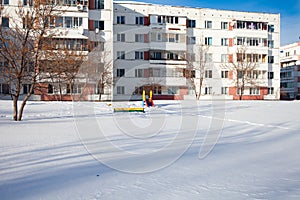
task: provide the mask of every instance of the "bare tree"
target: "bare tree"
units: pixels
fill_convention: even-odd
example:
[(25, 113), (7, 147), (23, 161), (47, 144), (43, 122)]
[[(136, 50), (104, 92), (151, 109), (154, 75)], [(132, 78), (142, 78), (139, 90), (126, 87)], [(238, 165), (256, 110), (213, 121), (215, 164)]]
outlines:
[[(14, 7), (14, 13), (9, 13), (10, 9), (1, 8), (0, 12), (0, 16), (5, 19), (0, 26), (0, 41), (1, 47), (0, 55), (4, 61), (8, 63), (2, 75), (1, 80), (6, 82), (9, 87), (9, 93), (12, 97), (13, 101), (13, 120), (18, 121), (22, 120), (24, 108), (28, 100), (38, 86), (38, 79), (40, 74), (39, 63), (41, 56), (45, 56), (43, 52), (43, 46), (46, 36), (49, 38), (52, 34), (50, 30), (49, 23), (50, 18), (54, 16), (56, 5), (54, 5), (52, 1), (44, 0), (35, 0), (33, 5), (29, 7), (24, 7), (21, 1), (18, 6)], [(21, 100), (22, 88), (26, 83), (29, 88), (19, 108), (18, 106), (18, 101)]]
[(258, 86), (260, 83), (258, 78), (259, 74), (259, 71), (257, 70), (258, 64), (259, 59), (263, 59), (258, 54), (247, 52), (247, 48), (243, 46), (237, 49), (235, 55), (235, 60), (233, 56), (233, 54), (229, 59), (229, 60), (228, 64), (224, 64), (224, 66), (228, 69), (232, 70), (234, 78), (235, 78), (235, 85), (239, 99), (240, 100), (244, 99), (243, 98), (244, 92), (246, 88), (249, 88), (254, 86)]
[(89, 53), (87, 59), (82, 65), (80, 71), (80, 73), (84, 75), (86, 79), (86, 83), (85, 88), (88, 83), (94, 83), (97, 88), (97, 92), (99, 95), (99, 99), (97, 100), (101, 101), (102, 99), (102, 95), (105, 94), (106, 90), (109, 90), (113, 83), (112, 72), (112, 67), (113, 61), (111, 58), (110, 51), (103, 49), (105, 48), (101, 45), (100, 45), (96, 47), (90, 52)]
[[(72, 93), (75, 81), (78, 77), (78, 75), (81, 65), (86, 58), (86, 53), (80, 49), (69, 49), (65, 44), (61, 49), (53, 48), (53, 44), (47, 46), (47, 58), (41, 61), (43, 64), (40, 68), (42, 72), (41, 76), (44, 82), (50, 82), (55, 85), (58, 90), (58, 100), (63, 100), (64, 92), (63, 90), (67, 90), (67, 91), (73, 98), (73, 93)], [(61, 40), (62, 43), (65, 40)]]
[(205, 77), (205, 70), (207, 66), (207, 65), (210, 61), (209, 55), (208, 53), (209, 49), (209, 45), (204, 44), (201, 38), (199, 45), (195, 45), (197, 46), (196, 54), (193, 52), (189, 52), (188, 51), (186, 61), (187, 59), (187, 68), (188, 72), (186, 73), (186, 77), (187, 77), (194, 90), (197, 100), (199, 100), (201, 96), (203, 84), (203, 81)]

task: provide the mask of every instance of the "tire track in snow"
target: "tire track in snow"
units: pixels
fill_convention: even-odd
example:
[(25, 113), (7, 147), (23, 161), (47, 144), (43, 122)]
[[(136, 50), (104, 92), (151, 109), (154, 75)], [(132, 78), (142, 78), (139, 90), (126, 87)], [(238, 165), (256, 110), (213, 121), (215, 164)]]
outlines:
[(238, 120), (226, 118), (225, 119), (216, 117), (203, 115), (199, 115), (199, 117), (208, 118), (208, 119), (221, 120), (221, 121), (223, 120), (229, 122), (237, 123), (241, 124), (245, 124), (253, 126), (258, 126), (262, 127), (275, 128), (286, 130), (298, 130), (298, 129), (287, 127), (275, 125), (259, 123), (251, 122), (250, 121)]

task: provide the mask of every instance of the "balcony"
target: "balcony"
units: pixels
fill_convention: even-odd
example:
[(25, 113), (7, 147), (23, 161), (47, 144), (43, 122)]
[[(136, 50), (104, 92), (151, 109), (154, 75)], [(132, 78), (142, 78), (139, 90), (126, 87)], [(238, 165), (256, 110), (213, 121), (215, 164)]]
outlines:
[(299, 60), (300, 60), (300, 56), (298, 55), (292, 55), (294, 56), (282, 57), (280, 60), (280, 62), (283, 63), (295, 62)]
[(171, 60), (163, 59), (165, 60), (161, 59), (160, 60), (156, 59), (151, 59), (150, 57), (150, 64), (157, 65), (186, 65), (187, 63), (187, 61), (183, 60)]

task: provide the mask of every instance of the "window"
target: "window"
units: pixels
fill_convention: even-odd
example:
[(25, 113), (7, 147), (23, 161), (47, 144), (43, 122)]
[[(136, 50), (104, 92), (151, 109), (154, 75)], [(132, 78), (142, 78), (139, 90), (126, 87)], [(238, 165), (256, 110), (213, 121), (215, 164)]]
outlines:
[(161, 33), (157, 33), (157, 41), (162, 41), (162, 34)]
[(162, 69), (157, 68), (154, 68), (150, 69), (149, 73), (150, 71), (150, 77), (161, 77), (161, 73), (162, 75), (161, 70)]
[(224, 46), (228, 46), (228, 38), (221, 38), (221, 45)]
[(179, 19), (178, 17), (170, 16), (158, 16), (157, 21), (159, 24), (163, 24), (167, 23), (174, 24), (178, 24), (179, 20)]
[(144, 42), (144, 34), (135, 34), (135, 42)]
[(286, 52), (285, 55), (286, 57), (290, 56), (290, 52)]
[(274, 56), (268, 56), (268, 63), (274, 63)]
[(190, 62), (195, 62), (196, 58), (196, 55), (193, 53), (187, 53), (186, 55), (186, 59)]
[(268, 47), (270, 48), (274, 48), (274, 40), (268, 40)]
[(144, 76), (144, 69), (135, 69), (135, 77), (139, 77), (140, 78)]
[(117, 77), (123, 77), (125, 74), (125, 69), (117, 69)]
[(195, 70), (191, 70), (191, 78), (196, 78), (196, 71)]
[(104, 0), (95, 0), (95, 9), (104, 9)]
[(212, 78), (212, 70), (205, 70), (205, 78)]
[(221, 78), (228, 78), (228, 76), (229, 72), (227, 71), (221, 71)]
[(211, 29), (212, 27), (212, 21), (205, 21), (205, 28), (207, 29)]
[(177, 94), (179, 94), (179, 87), (175, 86), (170, 86), (168, 89), (168, 94), (172, 95)]
[(205, 37), (205, 45), (212, 45), (212, 37)]
[(270, 95), (274, 94), (274, 87), (269, 87), (268, 90), (268, 94)]
[(104, 42), (96, 41), (93, 42), (94, 48), (97, 48), (97, 51), (104, 51)]
[(104, 21), (94, 21), (94, 26), (95, 30), (96, 28), (100, 30), (104, 30)]
[[(5, 5), (9, 5), (9, 0), (4, 0), (3, 3)], [(2, 1), (0, 1), (0, 6), (2, 3)]]
[(174, 60), (178, 60), (179, 56), (178, 58), (178, 54), (170, 52), (171, 53), (167, 53), (167, 59)]
[(237, 89), (236, 91), (237, 95), (242, 95), (240, 94), (244, 93), (244, 90), (243, 92), (241, 88), (237, 88)]
[(162, 53), (160, 52), (151, 52), (150, 57), (150, 59), (159, 60), (163, 59), (162, 58)]
[(117, 24), (125, 24), (125, 16), (117, 16)]
[(136, 24), (139, 25), (144, 25), (144, 17), (136, 17)]
[(196, 44), (196, 37), (188, 37), (188, 44)]
[(179, 34), (175, 34), (171, 33), (169, 35), (169, 40), (167, 41), (171, 42), (174, 42), (179, 43), (180, 42), (179, 39)]
[(117, 41), (121, 42), (125, 42), (125, 33), (121, 33), (123, 34), (117, 34)]
[(196, 20), (188, 20), (188, 28), (195, 28), (196, 26)]
[(221, 29), (226, 29), (224, 30), (228, 29), (228, 22), (221, 22)]
[(64, 27), (69, 28), (73, 27), (72, 26), (72, 17), (64, 17)]
[(249, 94), (252, 95), (259, 95), (260, 91), (259, 88), (250, 88), (249, 90)]
[(57, 17), (55, 21), (55, 27), (63, 27), (63, 23), (64, 19), (63, 17)]
[(227, 54), (221, 54), (221, 62), (223, 63), (227, 63), (229, 60), (229, 55)]
[(117, 94), (125, 94), (125, 87), (123, 86), (117, 86)]
[(228, 87), (221, 87), (221, 94), (222, 94), (225, 95), (223, 94), (227, 95), (229, 92), (229, 91)]
[(205, 87), (205, 95), (213, 94), (212, 93), (212, 87)]
[(274, 32), (274, 25), (268, 25), (268, 32)]
[(30, 90), (31, 85), (29, 84), (24, 84), (23, 87), (23, 94), (27, 94)]
[(0, 58), (0, 73), (6, 73), (6, 72), (8, 69), (8, 62), (6, 61), (2, 61)]
[(117, 59), (125, 59), (125, 51), (117, 51)]
[(144, 58), (144, 52), (140, 51), (142, 52), (138, 51), (135, 51), (135, 59), (138, 60), (143, 60)]
[(10, 93), (10, 89), (8, 84), (0, 84), (0, 93), (3, 94), (9, 94)]
[(54, 90), (53, 85), (49, 84), (48, 85), (48, 94), (53, 94), (54, 92)]
[(73, 87), (73, 92), (72, 90), (73, 94), (81, 94), (82, 90), (81, 88), (82, 88), (81, 84), (74, 84)]
[(268, 79), (273, 79), (274, 77), (274, 72), (268, 72)]
[(190, 78), (196, 78), (196, 71), (194, 70), (188, 69), (184, 69), (183, 72), (184, 72), (183, 77)]
[(246, 39), (246, 45), (249, 46), (259, 46), (259, 38), (253, 38), (249, 37), (247, 38), (243, 38)]
[(268, 42), (267, 38), (262, 38), (262, 46), (267, 47), (268, 43)]
[(2, 27), (9, 28), (9, 18), (5, 17), (2, 17)]
[(240, 45), (244, 45), (244, 44), (246, 40), (246, 38), (242, 37), (237, 37), (237, 43), (235, 44)]
[(244, 71), (240, 70), (242, 71), (238, 71), (237, 73), (237, 77), (240, 79), (243, 78), (244, 74)]
[[(83, 19), (80, 17), (74, 17), (73, 20), (73, 28), (77, 28), (81, 26), (82, 26)], [(104, 23), (103, 25), (100, 27), (104, 27)]]
[(213, 57), (212, 59), (213, 55), (212, 53), (205, 53), (205, 62), (207, 63), (211, 63), (213, 61)]
[(243, 29), (260, 30), (267, 30), (267, 24), (266, 22), (262, 22), (248, 21), (243, 21), (237, 20), (236, 23), (235, 27), (239, 29)]

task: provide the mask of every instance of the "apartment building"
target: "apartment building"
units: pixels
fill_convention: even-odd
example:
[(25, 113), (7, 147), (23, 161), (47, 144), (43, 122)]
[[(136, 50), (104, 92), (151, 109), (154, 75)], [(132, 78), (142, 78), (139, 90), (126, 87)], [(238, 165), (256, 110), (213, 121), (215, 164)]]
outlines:
[[(84, 100), (141, 100), (142, 91), (146, 90), (147, 95), (152, 90), (154, 99), (195, 99), (195, 95), (200, 95), (200, 99), (218, 98), (223, 99), (238, 99), (241, 92), (235, 81), (240, 77), (232, 68), (233, 63), (243, 61), (255, 63), (255, 68), (249, 74), (254, 81), (245, 84), (243, 99), (279, 99), (280, 77), (279, 53), (280, 39), (280, 14), (247, 12), (159, 5), (145, 3), (105, 0), (89, 0), (88, 5), (88, 11), (79, 6), (74, 0), (69, 6), (70, 12), (65, 13), (66, 17), (83, 16), (81, 28), (69, 27), (56, 27), (68, 30), (67, 38), (85, 38), (89, 45), (88, 61), (84, 67), (93, 68), (87, 79), (89, 90)], [(48, 90), (40, 94), (44, 100), (50, 100), (55, 90), (49, 84)], [(83, 33), (76, 36), (68, 32), (73, 29), (77, 31), (83, 29)], [(79, 79), (76, 92), (83, 93), (83, 86)], [(246, 49), (243, 55), (238, 53), (241, 48)], [(107, 76), (111, 76), (111, 81), (106, 80)], [(67, 87), (64, 94), (68, 94)]]
[(300, 99), (300, 43), (296, 42), (288, 45), (282, 46), (280, 52), (280, 61), (281, 65), (280, 74), (280, 93), (281, 99)]
[(89, 76), (89, 82), (94, 84), (94, 94), (89, 95), (89, 100), (113, 100), (113, 62), (114, 58), (113, 51), (113, 25), (112, 21), (113, 17), (113, 2), (110, 0), (89, 0), (89, 17), (88, 24), (89, 38), (89, 42), (91, 45), (89, 56), (90, 65), (86, 67), (88, 68), (94, 67), (91, 74), (95, 76)]
[[(236, 86), (237, 75), (233, 73), (229, 63), (233, 60), (238, 59), (237, 50), (242, 47), (247, 49), (247, 59), (256, 63), (256, 68), (253, 73), (259, 81), (245, 85), (243, 99), (278, 99), (280, 82), (279, 52), (280, 40), (280, 18), (279, 14), (258, 13), (182, 7), (157, 5), (134, 2), (114, 2), (113, 27), (114, 82), (113, 99), (119, 100), (128, 99), (140, 99), (141, 90), (153, 90), (154, 99), (179, 99), (194, 98), (199, 89), (201, 72), (204, 76), (200, 99), (211, 99), (212, 97), (226, 99), (238, 99), (239, 91)], [(197, 70), (202, 60), (201, 56), (205, 50), (203, 71)], [(187, 72), (192, 75), (192, 79), (186, 76)]]
[[(64, 51), (68, 52), (72, 51), (84, 55), (88, 55), (88, 0), (53, 0), (51, 4), (53, 11), (54, 17), (49, 17), (48, 21), (49, 23), (47, 29), (49, 31), (54, 35), (51, 39), (51, 49), (55, 52)], [(72, 99), (71, 95), (76, 96), (81, 96), (82, 90), (82, 85), (84, 85), (84, 81), (81, 77), (74, 79), (72, 89), (67, 81), (58, 80), (57, 78), (50, 78), (50, 76), (40, 73), (38, 80), (39, 80), (39, 89), (35, 91), (31, 98), (37, 100), (58, 100), (58, 96), (62, 95), (64, 100), (70, 100)], [(48, 1), (28, 0), (6, 0), (1, 2), (1, 17), (0, 22), (3, 29), (7, 28), (12, 30), (25, 28), (28, 24), (28, 20), (32, 17), (28, 15), (33, 9), (33, 7), (39, 3), (46, 4)], [(2, 78), (0, 81), (0, 93), (1, 99), (10, 98), (9, 93), (15, 90), (11, 87), (15, 87), (13, 83), (10, 83), (6, 80)], [(21, 96), (27, 94), (31, 83), (22, 82)], [(45, 68), (51, 61), (45, 63), (46, 57), (45, 60), (41, 60), (40, 63), (39, 70)], [(2, 58), (0, 58), (0, 67), (6, 67), (10, 64)], [(20, 19), (21, 14), (17, 13), (27, 13), (26, 18)]]

